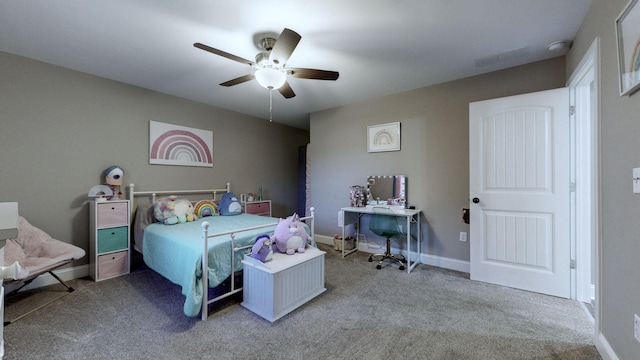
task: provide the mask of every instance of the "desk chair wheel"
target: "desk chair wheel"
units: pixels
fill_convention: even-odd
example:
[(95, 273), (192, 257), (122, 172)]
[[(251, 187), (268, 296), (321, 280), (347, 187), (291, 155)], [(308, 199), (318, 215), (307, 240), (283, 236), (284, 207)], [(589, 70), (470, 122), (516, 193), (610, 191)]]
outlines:
[(406, 259), (403, 255), (397, 254), (391, 254), (388, 250), (387, 253), (381, 254), (373, 254), (369, 256), (368, 261), (373, 263), (374, 257), (380, 257), (380, 260), (376, 259), (377, 262), (376, 269), (380, 270), (385, 260), (391, 260), (391, 262), (396, 262), (399, 266), (399, 270), (405, 270), (404, 264), (408, 263)]
[[(404, 265), (400, 265), (402, 266), (399, 266), (399, 270), (401, 271), (405, 270), (405, 266)], [(376, 267), (376, 269), (380, 270), (382, 268), (381, 264), (378, 264)]]

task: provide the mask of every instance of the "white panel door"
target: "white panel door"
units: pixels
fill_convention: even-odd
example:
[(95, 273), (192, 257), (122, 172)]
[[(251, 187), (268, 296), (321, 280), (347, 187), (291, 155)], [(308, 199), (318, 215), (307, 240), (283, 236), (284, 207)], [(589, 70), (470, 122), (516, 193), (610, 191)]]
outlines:
[(470, 238), (470, 275), (472, 279), (566, 298), (570, 298), (570, 252), (570, 146), (569, 91), (565, 88), (478, 102), (470, 103)]

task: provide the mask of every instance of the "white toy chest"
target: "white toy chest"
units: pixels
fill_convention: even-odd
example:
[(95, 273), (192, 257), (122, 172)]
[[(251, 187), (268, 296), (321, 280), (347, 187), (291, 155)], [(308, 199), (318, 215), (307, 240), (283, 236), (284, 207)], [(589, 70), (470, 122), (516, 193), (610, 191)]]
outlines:
[(265, 263), (245, 255), (243, 277), (243, 299), (242, 306), (272, 322), (292, 311), (312, 299), (326, 290), (324, 283), (324, 258), (325, 252), (313, 247), (308, 247), (305, 253), (297, 253), (293, 255), (288, 255), (274, 252), (272, 260)]

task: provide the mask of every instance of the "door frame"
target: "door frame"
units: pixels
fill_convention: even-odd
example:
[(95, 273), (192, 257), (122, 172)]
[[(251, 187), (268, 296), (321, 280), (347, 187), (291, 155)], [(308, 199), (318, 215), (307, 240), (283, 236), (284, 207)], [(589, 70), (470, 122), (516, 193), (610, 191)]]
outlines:
[[(593, 295), (594, 307), (594, 318), (596, 335), (600, 330), (599, 316), (600, 312), (600, 261), (601, 241), (599, 224), (601, 215), (599, 210), (600, 198), (600, 158), (599, 136), (600, 132), (599, 107), (599, 38), (596, 37), (570, 77), (567, 83), (570, 90), (570, 105), (574, 107), (575, 113), (571, 118), (574, 143), (572, 154), (574, 175), (572, 179), (577, 189), (572, 195), (573, 199), (572, 230), (572, 258), (576, 260), (576, 268), (572, 275), (573, 286), (572, 287), (572, 297), (581, 302), (589, 301)], [(591, 289), (592, 279), (596, 288)]]

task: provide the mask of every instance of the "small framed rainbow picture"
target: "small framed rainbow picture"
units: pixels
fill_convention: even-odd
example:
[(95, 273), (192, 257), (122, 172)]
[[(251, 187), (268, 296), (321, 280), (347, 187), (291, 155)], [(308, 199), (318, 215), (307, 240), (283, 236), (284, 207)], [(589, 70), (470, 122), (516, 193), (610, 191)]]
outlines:
[(618, 51), (619, 70), (620, 96), (629, 95), (640, 89), (640, 6), (636, 6), (639, 0), (631, 0), (616, 20), (616, 27)]
[(368, 147), (368, 152), (400, 151), (400, 121), (391, 123), (369, 126), (367, 127)]
[(213, 131), (192, 128), (158, 122), (149, 121), (149, 163), (163, 165), (193, 166), (202, 167), (213, 167)]

